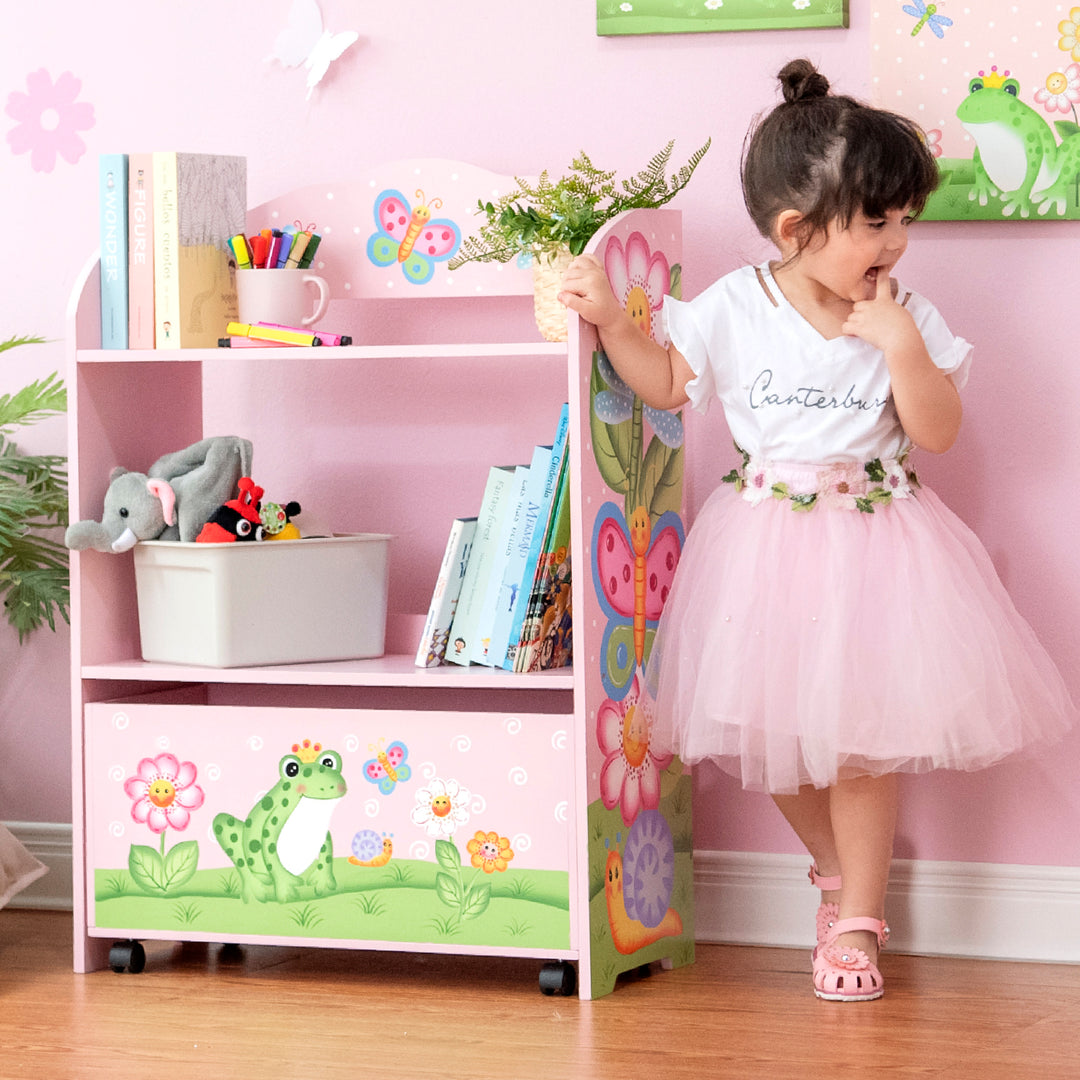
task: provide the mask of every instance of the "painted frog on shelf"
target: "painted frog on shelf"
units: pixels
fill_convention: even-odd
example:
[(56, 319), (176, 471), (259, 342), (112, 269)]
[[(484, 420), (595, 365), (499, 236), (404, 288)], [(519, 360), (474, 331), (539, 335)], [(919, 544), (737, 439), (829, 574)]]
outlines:
[(319, 896), (337, 889), (332, 867), (332, 839), (327, 827), (338, 801), (346, 794), (347, 786), (341, 774), (341, 756), (305, 739), (279, 760), (279, 780), (270, 791), (260, 798), (243, 821), (227, 813), (216, 814), (213, 823), (214, 835), (240, 874), (243, 901), (286, 903), (301, 898), (301, 889), (306, 886)]
[(1059, 120), (1057, 127), (1063, 138), (1059, 145), (1049, 124), (1032, 108), (1018, 99), (1019, 82), (998, 72), (996, 66), (988, 74), (982, 71), (969, 83), (969, 94), (957, 109), (957, 116), (978, 146), (974, 155), (975, 185), (968, 197), (986, 207), (989, 198), (1000, 195), (1003, 203), (1002, 215), (1008, 217), (1018, 212), (1026, 218), (1034, 207), (1042, 217), (1053, 208), (1059, 216), (1065, 213), (1071, 185), (1080, 171), (1080, 126)]

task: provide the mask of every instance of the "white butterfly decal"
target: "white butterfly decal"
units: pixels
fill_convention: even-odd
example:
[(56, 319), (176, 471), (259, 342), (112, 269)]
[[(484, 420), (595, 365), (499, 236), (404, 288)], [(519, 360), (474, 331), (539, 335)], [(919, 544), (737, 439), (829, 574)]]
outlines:
[(313, 90), (326, 74), (331, 63), (342, 55), (347, 48), (358, 40), (359, 34), (355, 31), (346, 31), (334, 34), (324, 29), (321, 12), (316, 0), (293, 0), (287, 27), (276, 37), (272, 53), (266, 60), (277, 60), (287, 67), (296, 67), (302, 64), (307, 70), (307, 96), (309, 100)]

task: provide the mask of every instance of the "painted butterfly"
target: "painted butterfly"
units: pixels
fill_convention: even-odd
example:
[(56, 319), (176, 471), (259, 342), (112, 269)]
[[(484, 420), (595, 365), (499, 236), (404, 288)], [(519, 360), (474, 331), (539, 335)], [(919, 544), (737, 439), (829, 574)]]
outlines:
[(407, 280), (416, 285), (423, 285), (433, 277), (436, 262), (448, 260), (456, 253), (461, 242), (461, 233), (457, 224), (448, 219), (432, 220), (431, 213), (442, 206), (442, 201), (437, 198), (425, 203), (423, 191), (416, 191), (417, 205), (414, 209), (401, 192), (387, 188), (376, 197), (374, 215), (378, 231), (368, 239), (367, 256), (376, 265), (381, 267), (399, 263)]
[(377, 785), (381, 793), (388, 795), (393, 791), (397, 783), (407, 781), (411, 776), (411, 767), (404, 763), (408, 755), (408, 749), (401, 741), (395, 741), (382, 750), (380, 740), (380, 748), (376, 750), (375, 745), (368, 748), (376, 752), (376, 757), (364, 763), (363, 772), (365, 779)]
[(609, 619), (601, 642), (602, 680), (606, 694), (616, 702), (626, 695), (635, 668), (642, 666), (674, 577), (684, 538), (682, 522), (678, 515), (670, 511), (663, 513), (652, 528), (647, 510), (641, 506), (633, 513), (628, 528), (623, 514), (615, 503), (604, 503), (597, 516), (592, 541), (594, 586), (602, 609)]

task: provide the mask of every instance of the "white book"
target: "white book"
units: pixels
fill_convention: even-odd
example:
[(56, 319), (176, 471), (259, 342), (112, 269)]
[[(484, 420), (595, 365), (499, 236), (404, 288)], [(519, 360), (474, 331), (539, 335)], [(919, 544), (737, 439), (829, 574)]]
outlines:
[(448, 661), (467, 666), (470, 662), (473, 644), (476, 640), (481, 608), (484, 599), (491, 566), (495, 555), (503, 513), (508, 502), (516, 466), (492, 466), (489, 471), (479, 513), (471, 552), (450, 631), (445, 657)]
[(526, 465), (519, 465), (515, 470), (499, 533), (496, 549), (491, 565), (485, 593), (481, 606), (477, 632), (470, 656), (471, 662), (490, 666), (494, 663), (491, 645), (503, 579), (512, 551), (514, 535), (523, 513), (530, 468)]
[(458, 602), (471, 550), (477, 518), (456, 518), (452, 523), (414, 663), (418, 666), (427, 667), (439, 666), (444, 660), (450, 628)]
[(505, 657), (518, 593), (522, 586), (522, 581), (536, 523), (543, 500), (543, 491), (552, 455), (552, 446), (537, 445), (529, 469), (529, 478), (519, 516), (511, 538), (510, 555), (505, 568), (496, 607), (496, 613), (486, 663), (501, 667)]

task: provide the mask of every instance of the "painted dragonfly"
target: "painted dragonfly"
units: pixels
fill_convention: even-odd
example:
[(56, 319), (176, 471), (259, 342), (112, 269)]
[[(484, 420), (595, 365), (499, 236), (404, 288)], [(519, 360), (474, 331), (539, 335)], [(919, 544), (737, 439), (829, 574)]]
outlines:
[(913, 0), (913, 4), (905, 4), (902, 9), (906, 13), (918, 19), (910, 34), (915, 37), (924, 26), (928, 26), (937, 38), (942, 39), (944, 35), (944, 27), (953, 26), (953, 21), (949, 18), (938, 13), (938, 5), (934, 3), (926, 4), (921, 0)]

